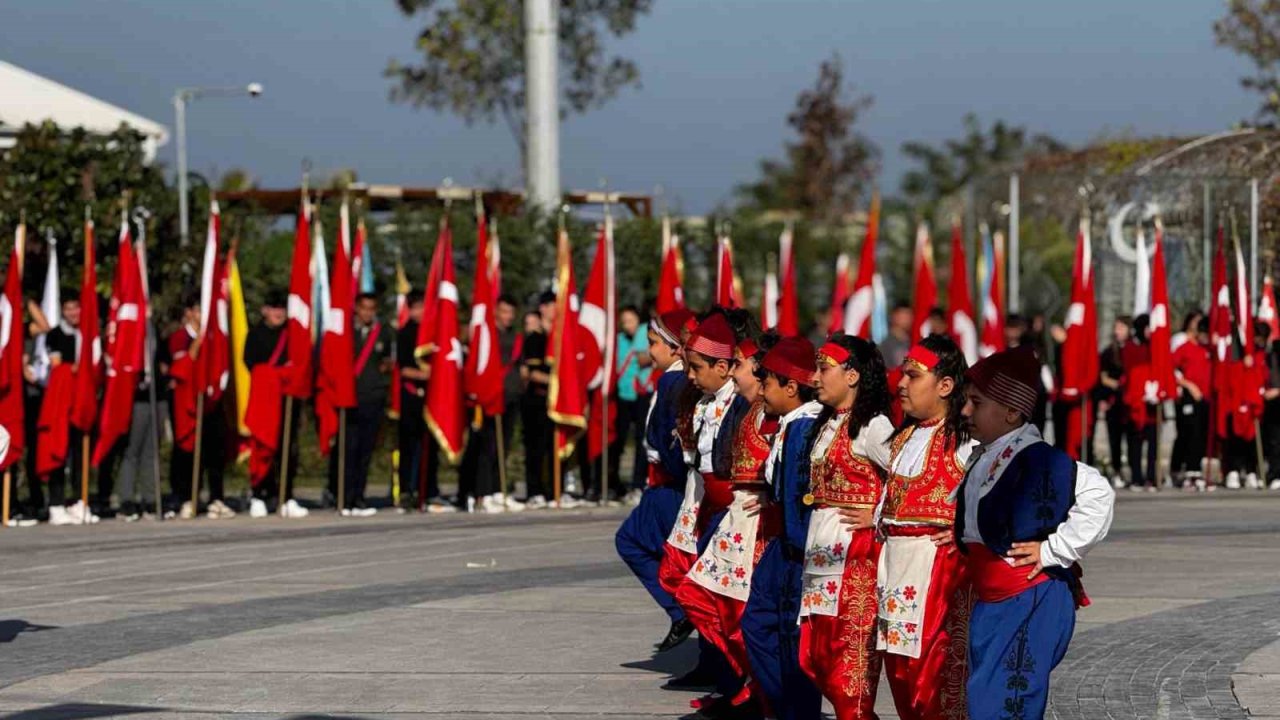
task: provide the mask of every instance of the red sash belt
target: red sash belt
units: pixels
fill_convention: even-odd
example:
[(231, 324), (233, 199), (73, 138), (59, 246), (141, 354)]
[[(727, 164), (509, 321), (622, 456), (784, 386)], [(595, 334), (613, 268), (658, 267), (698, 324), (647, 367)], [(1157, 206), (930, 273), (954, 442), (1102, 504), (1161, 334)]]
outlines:
[(885, 524), (882, 527), (884, 536), (901, 537), (915, 537), (930, 536), (950, 530), (948, 526), (919, 525), (907, 525)]
[(700, 508), (700, 513), (709, 515), (729, 506), (733, 499), (733, 490), (734, 484), (732, 480), (710, 473), (701, 473), (704, 483), (704, 494)]
[(1013, 567), (1002, 557), (993, 553), (984, 543), (967, 543), (967, 552), (970, 574), (976, 594), (981, 601), (990, 603), (1003, 601), (1050, 579), (1043, 571), (1028, 581), (1027, 576), (1031, 570), (1028, 566)]
[(673, 477), (663, 469), (660, 465), (656, 464), (650, 463), (648, 469), (647, 485), (649, 488), (662, 486), (671, 485)]

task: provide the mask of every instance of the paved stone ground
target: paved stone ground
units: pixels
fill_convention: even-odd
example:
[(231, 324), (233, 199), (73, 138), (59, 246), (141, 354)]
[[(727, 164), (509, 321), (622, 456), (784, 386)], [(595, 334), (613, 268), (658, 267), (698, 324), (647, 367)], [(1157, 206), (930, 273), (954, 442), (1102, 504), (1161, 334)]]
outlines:
[[(18, 718), (185, 717), (677, 717), (686, 712), (689, 694), (661, 691), (661, 681), (690, 664), (689, 647), (655, 658), (649, 649), (664, 631), (666, 622), (613, 553), (612, 535), (624, 511), (613, 509), (492, 516), (381, 516), (366, 520), (341, 520), (326, 514), (295, 522), (275, 519), (124, 524), (0, 531), (0, 713)], [(1089, 558), (1085, 582), (1095, 604), (1082, 612), (1071, 651), (1056, 675), (1051, 715), (1064, 719), (1280, 717), (1280, 493), (1218, 493), (1208, 496), (1122, 496), (1113, 537)], [(878, 704), (883, 717), (895, 717), (886, 688)]]

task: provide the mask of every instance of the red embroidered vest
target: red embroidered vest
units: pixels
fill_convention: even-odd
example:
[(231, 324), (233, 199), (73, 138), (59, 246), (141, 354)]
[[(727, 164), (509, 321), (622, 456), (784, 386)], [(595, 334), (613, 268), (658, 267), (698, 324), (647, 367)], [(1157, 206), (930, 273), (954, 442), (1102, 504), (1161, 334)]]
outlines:
[[(957, 461), (954, 447), (944, 441), (944, 432), (939, 427), (933, 433), (924, 452), (923, 468), (918, 475), (910, 477), (891, 472), (886, 483), (886, 498), (882, 516), (899, 522), (951, 526), (954, 522), (956, 504), (948, 499), (962, 480), (964, 471)], [(912, 434), (938, 423), (918, 425), (899, 434), (891, 443), (891, 467), (896, 467), (896, 461)]]
[(855, 508), (873, 507), (878, 501), (880, 491), (883, 485), (883, 473), (865, 457), (857, 454), (853, 450), (854, 441), (847, 432), (851, 414), (845, 411), (834, 431), (834, 436), (823, 457), (811, 459), (811, 492), (814, 503), (820, 506)]
[(777, 429), (777, 419), (766, 417), (763, 402), (758, 400), (751, 407), (736, 431), (733, 442), (733, 460), (731, 470), (731, 479), (736, 487), (757, 486), (768, 485), (762, 473), (771, 448), (772, 439)]
[(688, 451), (694, 451), (697, 447), (697, 434), (695, 427), (696, 405), (683, 412), (677, 412), (675, 432), (683, 450)]

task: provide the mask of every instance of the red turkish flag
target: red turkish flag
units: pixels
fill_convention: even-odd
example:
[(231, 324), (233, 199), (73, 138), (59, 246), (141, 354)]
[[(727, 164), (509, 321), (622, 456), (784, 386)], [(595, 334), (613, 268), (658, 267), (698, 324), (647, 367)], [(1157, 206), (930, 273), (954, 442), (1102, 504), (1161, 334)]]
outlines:
[(435, 286), (427, 286), (426, 291), (434, 300), (433, 318), (429, 328), (433, 336), (432, 343), (435, 349), (430, 360), (430, 379), (428, 383), (425, 407), (426, 422), (440, 449), (451, 464), (457, 464), (462, 453), (464, 437), (463, 380), (462, 373), (464, 360), (461, 343), (458, 338), (458, 306), (459, 300), (452, 254), (451, 232), (446, 221), (442, 226), (437, 252), (440, 260), (438, 281)]
[(678, 237), (671, 234), (669, 218), (664, 217), (662, 228), (663, 245), (662, 250), (662, 262), (655, 308), (656, 312), (660, 315), (685, 306), (682, 284), (682, 271)]
[(717, 242), (717, 279), (715, 304), (728, 308), (740, 307), (741, 303), (735, 289), (735, 279), (733, 261), (732, 245), (729, 237), (720, 237)]
[(83, 432), (89, 432), (95, 426), (98, 410), (98, 391), (101, 368), (101, 342), (99, 336), (99, 305), (96, 287), (97, 275), (93, 220), (86, 219), (84, 231), (85, 250), (80, 294), (81, 314), (80, 330), (81, 338), (81, 348), (78, 357), (74, 391), (72, 395), (71, 424)]
[(1069, 412), (1067, 424), (1067, 452), (1078, 460), (1085, 440), (1081, 435), (1081, 419), (1082, 405), (1086, 422), (1092, 418), (1092, 408), (1088, 401), (1089, 394), (1097, 382), (1099, 367), (1097, 340), (1096, 308), (1092, 269), (1092, 258), (1088, 218), (1081, 218), (1073, 272), (1071, 303), (1065, 321), (1067, 336), (1063, 349), (1063, 386), (1060, 393), (1061, 398), (1076, 403)]
[(340, 417), (339, 409), (356, 407), (354, 352), (351, 317), (354, 307), (353, 278), (351, 259), (346, 252), (349, 244), (349, 206), (344, 202), (340, 210), (339, 231), (341, 236), (335, 244), (333, 264), (330, 269), (330, 295), (320, 342), (320, 364), (317, 372), (315, 404), (319, 448), (322, 455), (328, 456), (331, 444), (339, 429)]
[(827, 331), (829, 335), (844, 329), (844, 321), (845, 307), (851, 294), (850, 262), (847, 253), (840, 253), (837, 260), (834, 278), (831, 304), (829, 308), (829, 321)]
[(968, 272), (962, 233), (960, 226), (957, 222), (952, 229), (951, 270), (948, 293), (948, 323), (951, 335), (964, 354), (967, 362), (971, 365), (978, 361), (978, 338), (968, 280)]
[(1220, 363), (1230, 359), (1232, 327), (1231, 293), (1227, 284), (1223, 228), (1220, 225), (1217, 231), (1216, 244), (1212, 270), (1212, 285), (1213, 291), (1209, 315), (1211, 342), (1214, 352), (1213, 359)]
[(1267, 325), (1270, 329), (1269, 341), (1280, 340), (1280, 321), (1277, 317), (1276, 300), (1272, 277), (1268, 275), (1264, 279), (1256, 319), (1258, 323)]
[(568, 458), (573, 452), (576, 441), (586, 427), (586, 384), (580, 365), (580, 339), (579, 312), (569, 239), (565, 230), (559, 232), (555, 289), (556, 295), (556, 316), (548, 348), (547, 360), (551, 367), (548, 400), (548, 416), (556, 424), (555, 447), (561, 458)]
[(798, 296), (794, 263), (793, 240), (793, 231), (790, 225), (787, 225), (780, 236), (779, 275), (781, 283), (778, 310), (778, 332), (784, 336), (796, 336), (800, 334), (798, 311)]
[(880, 211), (880, 199), (878, 192), (873, 196), (868, 216), (865, 238), (861, 250), (857, 276), (847, 303), (844, 315), (844, 330), (846, 334), (869, 339), (871, 332), (871, 319), (874, 308), (874, 280), (876, 272), (876, 248)]
[(4, 456), (0, 458), (0, 468), (6, 468), (22, 457), (25, 444), (23, 362), (24, 333), (22, 291), (22, 238), (26, 228), (20, 227), (7, 270), (3, 293), (0, 297), (0, 423), (9, 433), (9, 446)]
[[(588, 458), (594, 461), (604, 450), (604, 435), (608, 431), (610, 444), (616, 437), (612, 420), (616, 411), (614, 403), (604, 404), (606, 398), (612, 399), (615, 380), (616, 324), (616, 284), (612, 218), (607, 215), (598, 237), (596, 252), (588, 282), (584, 291), (579, 323), (585, 334), (579, 335), (591, 346), (580, 348), (580, 371), (590, 397), (591, 409), (588, 415)], [(732, 270), (730, 266), (728, 275), (731, 284)]]
[[(418, 362), (424, 366), (430, 362), (424, 358), (436, 350), (435, 337), (436, 333), (435, 320), (438, 301), (436, 294), (442, 275), (442, 266), (445, 261), (446, 244), (451, 252), (451, 232), (446, 215), (442, 220), (436, 244), (434, 248), (424, 288), (423, 313), (419, 326), (414, 355)], [(448, 262), (453, 263), (450, 255)]]
[(311, 209), (304, 199), (299, 211), (296, 229), (287, 306), (286, 339), (286, 352), (288, 368), (284, 375), (282, 389), (285, 395), (297, 398), (307, 398), (312, 389), (312, 358), (313, 352), (312, 329), (313, 322), (311, 261), (312, 253), (310, 225), (311, 219)]
[(143, 370), (145, 359), (145, 336), (146, 300), (140, 266), (130, 235), (126, 212), (123, 216), (118, 246), (119, 252), (109, 310), (106, 384), (98, 427), (98, 441), (93, 453), (92, 463), (96, 468), (110, 452), (117, 441), (128, 433), (139, 372)]
[(463, 386), (469, 405), (476, 407), (486, 416), (496, 416), (504, 411), (504, 368), (498, 338), (495, 316), (496, 298), (491, 286), (494, 272), (490, 257), (491, 250), (485, 218), (482, 213), (477, 216), (477, 249), (469, 332), (469, 351), (463, 373)]
[(922, 221), (918, 226), (913, 260), (914, 302), (913, 322), (914, 334), (913, 342), (929, 335), (928, 315), (938, 302), (931, 241), (927, 226)]
[(1235, 249), (1235, 292), (1233, 312), (1236, 320), (1236, 326), (1237, 336), (1243, 353), (1252, 353), (1254, 345), (1253, 335), (1252, 302), (1250, 296), (1246, 267), (1244, 261), (1240, 242), (1238, 236), (1233, 238)]
[(202, 272), (200, 321), (199, 336), (201, 340), (195, 360), (195, 369), (197, 388), (206, 395), (206, 412), (210, 410), (210, 404), (220, 399), (227, 385), (230, 367), (230, 357), (228, 321), (228, 298), (225, 262), (219, 258), (220, 213), (217, 203), (213, 202), (210, 209), (209, 224)]
[(981, 356), (985, 357), (1005, 348), (1004, 326), (1004, 281), (1003, 234), (997, 230), (993, 239), (984, 225), (982, 229), (984, 265), (986, 275), (982, 311), (981, 341), (979, 351)]
[(1163, 248), (1163, 226), (1157, 219), (1154, 241), (1151, 278), (1152, 304), (1150, 320), (1151, 377), (1158, 383), (1160, 400), (1177, 397), (1177, 387), (1173, 368), (1169, 303)]

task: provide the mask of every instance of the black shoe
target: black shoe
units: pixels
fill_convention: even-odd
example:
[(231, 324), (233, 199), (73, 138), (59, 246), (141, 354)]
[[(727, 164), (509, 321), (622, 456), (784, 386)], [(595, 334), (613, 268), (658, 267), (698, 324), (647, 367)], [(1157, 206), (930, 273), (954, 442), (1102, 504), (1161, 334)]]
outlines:
[(672, 649), (684, 642), (692, 633), (694, 629), (692, 624), (689, 620), (685, 619), (672, 622), (668, 633), (662, 641), (655, 646), (658, 652), (664, 652)]
[(700, 667), (696, 667), (684, 675), (669, 680), (660, 687), (666, 690), (710, 690), (714, 688), (715, 679), (710, 671)]

